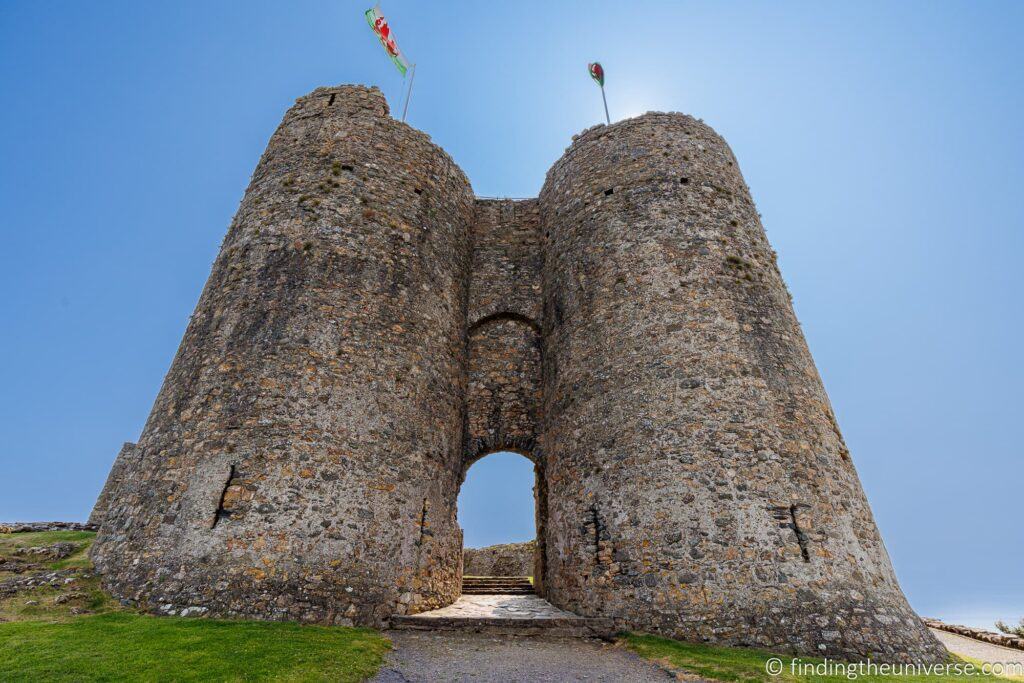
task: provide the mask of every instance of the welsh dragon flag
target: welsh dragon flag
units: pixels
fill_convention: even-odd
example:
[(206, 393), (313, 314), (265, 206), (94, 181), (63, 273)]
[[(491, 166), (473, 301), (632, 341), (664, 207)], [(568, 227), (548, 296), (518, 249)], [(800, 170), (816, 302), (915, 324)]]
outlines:
[(404, 77), (410, 65), (397, 46), (394, 36), (378, 4), (364, 13), (368, 23), (381, 42), (391, 60)]
[(590, 75), (596, 83), (597, 82), (603, 89), (605, 78), (604, 71), (602, 65), (598, 62), (588, 63), (588, 70)]

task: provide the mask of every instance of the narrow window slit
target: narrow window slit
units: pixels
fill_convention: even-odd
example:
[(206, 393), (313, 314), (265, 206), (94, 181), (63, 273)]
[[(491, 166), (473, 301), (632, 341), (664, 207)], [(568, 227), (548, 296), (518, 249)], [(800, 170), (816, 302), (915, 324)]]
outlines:
[(232, 464), (218, 500), (218, 505), (210, 528), (214, 529), (221, 520), (230, 516), (230, 512), (225, 509), (225, 504), (229, 489), (233, 482), (236, 476), (236, 467)]
[(427, 517), (429, 509), (429, 503), (427, 498), (424, 498), (423, 501), (419, 523), (420, 530), (419, 531), (419, 538), (416, 545), (422, 545), (425, 536), (433, 533), (427, 530)]
[(799, 506), (795, 504), (790, 506), (790, 510), (791, 526), (796, 536), (800, 549), (803, 560), (806, 564), (810, 562), (810, 556), (808, 546), (809, 540), (806, 533), (800, 527), (797, 520), (796, 513)]
[(421, 188), (417, 188), (415, 189), (414, 190), (415, 194), (420, 195), (422, 195), (423, 191)]
[(606, 196), (610, 196), (614, 193), (614, 189), (613, 188), (609, 188), (604, 191), (604, 195)]
[(332, 106), (334, 104), (336, 96), (336, 93), (332, 93), (329, 98), (328, 102), (328, 106)]
[(588, 545), (592, 544), (595, 566), (599, 566), (603, 564), (602, 555), (602, 541), (607, 541), (609, 540), (598, 510), (596, 504), (592, 504), (588, 509), (584, 523), (584, 533), (586, 538), (592, 535), (592, 538), (588, 538)]
[(679, 181), (681, 185), (682, 184), (685, 185), (689, 184), (689, 178), (685, 177), (681, 177)]
[(340, 170), (352, 172), (354, 170), (352, 165), (342, 165)]

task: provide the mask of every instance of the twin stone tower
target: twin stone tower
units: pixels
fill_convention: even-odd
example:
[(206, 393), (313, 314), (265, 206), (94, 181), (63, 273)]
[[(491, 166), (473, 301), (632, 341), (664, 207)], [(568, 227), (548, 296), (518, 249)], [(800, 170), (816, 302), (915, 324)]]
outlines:
[(537, 591), (558, 607), (627, 628), (719, 643), (753, 645), (835, 657), (930, 661), (945, 654), (912, 611), (900, 590), (747, 187), (728, 146), (711, 128), (686, 115), (654, 113), (582, 132), (550, 171), (538, 199), (478, 200), (462, 170), (427, 135), (391, 118), (379, 90), (344, 86), (319, 89), (297, 101), (274, 134), (253, 176), (138, 444), (124, 445), (93, 514), (102, 527), (91, 555), (112, 593), (156, 612), (383, 626), (393, 617), (448, 605), (461, 594), (462, 534), (456, 518), (456, 498), (469, 465), (491, 452), (516, 451), (536, 465)]

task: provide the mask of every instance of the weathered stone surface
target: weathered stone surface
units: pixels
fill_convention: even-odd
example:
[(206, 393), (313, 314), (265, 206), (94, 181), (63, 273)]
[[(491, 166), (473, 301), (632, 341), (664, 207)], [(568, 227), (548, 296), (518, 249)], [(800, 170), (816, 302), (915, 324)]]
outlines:
[(539, 199), (545, 234), (544, 452), (548, 494), (546, 596), (555, 604), (583, 615), (612, 617), (624, 627), (654, 630), (687, 639), (791, 649), (820, 655), (924, 660), (941, 658), (943, 649), (917, 619), (901, 593), (801, 331), (750, 195), (728, 146), (708, 126), (686, 115), (652, 113), (582, 133), (550, 171)]
[(117, 503), (117, 493), (121, 488), (126, 477), (134, 476), (138, 463), (140, 452), (135, 443), (125, 442), (118, 454), (111, 469), (104, 486), (96, 502), (88, 520), (88, 524), (95, 528), (99, 527), (103, 522), (109, 510), (110, 506)]
[(746, 186), (726, 144), (706, 125), (681, 114), (650, 114), (583, 132), (551, 170), (538, 200), (476, 200), (461, 170), (423, 134), (389, 117), (383, 97), (374, 89), (347, 86), (317, 90), (290, 109), (257, 168), (143, 434), (112, 490), (92, 556), (111, 591), (160, 613), (206, 613), (369, 625), (451, 604), (459, 593), (461, 542), (454, 503), (467, 466), (497, 449), (521, 452), (536, 464), (537, 533), (536, 590), (559, 608), (624, 627), (713, 642), (758, 645), (837, 657), (869, 656), (879, 660), (938, 660), (945, 652), (914, 615), (900, 591)]
[(466, 374), (466, 308), (474, 198), (465, 176), (426, 135), (392, 119), (380, 91), (353, 87), (318, 90), (296, 102), (274, 135), (255, 172), (138, 445), (139, 463), (110, 507), (91, 556), (114, 592), (164, 613), (200, 606), (217, 613), (335, 623), (381, 623), (391, 615), (443, 606), (458, 597), (462, 534), (455, 522), (455, 499), (460, 479)]
[(488, 546), (481, 548), (467, 548), (463, 550), (463, 574), (470, 576), (531, 576), (534, 570), (536, 547), (536, 541)]

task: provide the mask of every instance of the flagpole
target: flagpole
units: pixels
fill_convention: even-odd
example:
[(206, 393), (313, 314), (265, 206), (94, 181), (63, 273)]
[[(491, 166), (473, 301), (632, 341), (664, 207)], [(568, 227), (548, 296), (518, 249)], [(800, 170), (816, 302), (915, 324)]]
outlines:
[(603, 102), (606, 115), (606, 121), (609, 126), (610, 124), (610, 118), (608, 112), (607, 99), (606, 101), (605, 91), (602, 83), (601, 88)]
[(402, 80), (400, 86), (399, 99), (397, 103), (400, 107), (404, 105), (404, 100), (407, 89), (408, 78), (408, 74), (403, 74)]
[(414, 81), (416, 70), (416, 64), (412, 64), (412, 73), (410, 79), (409, 86), (402, 115), (402, 122), (405, 122), (410, 99)]

